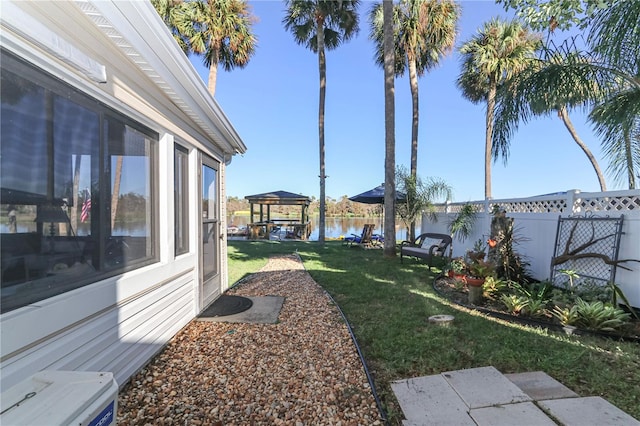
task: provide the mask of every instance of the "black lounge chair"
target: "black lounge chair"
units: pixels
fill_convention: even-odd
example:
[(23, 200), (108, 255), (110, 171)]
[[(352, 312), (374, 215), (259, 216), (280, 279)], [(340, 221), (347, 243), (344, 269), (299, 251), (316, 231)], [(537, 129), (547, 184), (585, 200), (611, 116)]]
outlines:
[(433, 258), (438, 257), (446, 258), (446, 251), (448, 247), (452, 242), (452, 238), (450, 235), (434, 233), (425, 233), (420, 235), (413, 241), (402, 241), (400, 248), (400, 258), (402, 263), (404, 255), (406, 256), (424, 259), (428, 262), (429, 268), (431, 270)]

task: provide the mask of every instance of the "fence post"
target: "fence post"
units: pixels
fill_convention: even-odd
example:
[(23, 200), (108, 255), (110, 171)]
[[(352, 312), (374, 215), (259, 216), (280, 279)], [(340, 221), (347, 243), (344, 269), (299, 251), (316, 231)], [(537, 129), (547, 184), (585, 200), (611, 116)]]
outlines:
[(581, 213), (580, 208), (576, 207), (576, 199), (578, 198), (581, 191), (577, 189), (572, 189), (574, 190), (568, 190), (566, 200), (569, 212), (570, 213), (566, 216), (570, 216)]

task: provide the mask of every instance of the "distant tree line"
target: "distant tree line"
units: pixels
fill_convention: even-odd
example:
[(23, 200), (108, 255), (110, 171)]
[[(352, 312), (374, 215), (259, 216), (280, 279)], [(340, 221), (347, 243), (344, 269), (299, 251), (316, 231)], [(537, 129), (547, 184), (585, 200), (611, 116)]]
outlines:
[[(330, 197), (326, 197), (326, 208), (325, 215), (335, 217), (366, 217), (381, 216), (382, 212), (382, 205), (378, 204), (369, 204), (357, 203), (349, 200), (347, 195), (343, 195), (339, 200), (334, 199)], [(227, 211), (229, 215), (233, 215), (239, 212), (248, 212), (250, 209), (249, 201), (232, 196), (227, 197)], [(295, 216), (300, 215), (300, 206), (278, 205), (273, 205), (271, 208), (271, 214)], [(311, 197), (311, 202), (309, 211), (311, 215), (319, 215), (320, 204), (318, 199)], [(258, 207), (254, 207), (257, 212)]]

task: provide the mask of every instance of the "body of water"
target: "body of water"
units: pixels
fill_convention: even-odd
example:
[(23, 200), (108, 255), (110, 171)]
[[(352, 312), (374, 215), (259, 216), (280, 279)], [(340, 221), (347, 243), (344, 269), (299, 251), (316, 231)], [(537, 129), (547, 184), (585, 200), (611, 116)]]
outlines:
[[(325, 218), (325, 239), (336, 239), (342, 237), (348, 237), (354, 234), (359, 236), (362, 232), (364, 225), (372, 223), (375, 225), (374, 233), (378, 234), (382, 234), (383, 230), (383, 217), (371, 218), (332, 218)], [(249, 221), (249, 216), (233, 216), (228, 218), (228, 226), (236, 226), (240, 228), (245, 227)], [(396, 220), (396, 240), (406, 240), (407, 232), (402, 223)], [(318, 218), (314, 217), (311, 222), (312, 226), (312, 231), (309, 240), (317, 241), (319, 232), (317, 225)], [(419, 234), (420, 223), (415, 224)]]

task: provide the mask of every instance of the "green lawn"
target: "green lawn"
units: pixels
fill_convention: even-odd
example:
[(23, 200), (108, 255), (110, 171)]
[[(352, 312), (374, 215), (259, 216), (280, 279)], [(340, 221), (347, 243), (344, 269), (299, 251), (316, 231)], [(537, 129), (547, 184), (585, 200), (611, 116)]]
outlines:
[[(229, 241), (229, 266), (231, 283), (261, 268), (272, 255), (299, 252), (305, 267), (317, 282), (330, 293), (348, 318), (374, 380), (376, 388), (392, 424), (399, 424), (402, 417), (390, 387), (390, 381), (459, 369), (492, 365), (504, 373), (510, 373), (542, 370), (582, 396), (601, 396), (636, 418), (640, 418), (640, 344), (592, 337), (571, 337), (539, 329), (511, 324), (448, 303), (433, 290), (432, 285), (437, 270), (430, 272), (425, 264), (410, 259), (401, 265), (399, 258), (385, 259), (381, 251), (345, 247), (339, 242), (328, 242), (323, 245), (316, 242), (263, 242)], [(437, 327), (428, 324), (427, 317), (437, 314), (455, 315), (454, 327)]]

